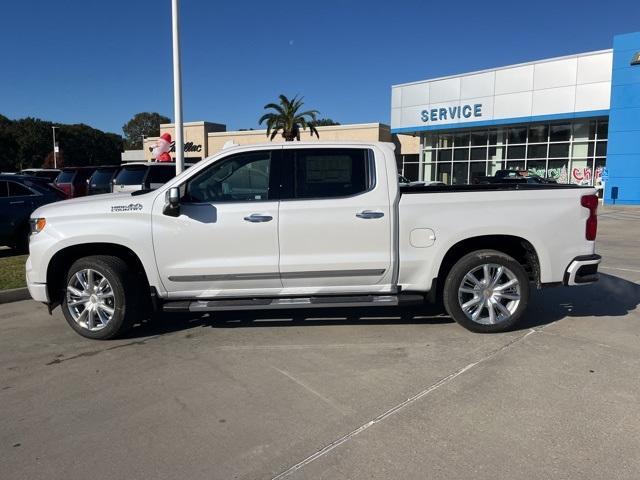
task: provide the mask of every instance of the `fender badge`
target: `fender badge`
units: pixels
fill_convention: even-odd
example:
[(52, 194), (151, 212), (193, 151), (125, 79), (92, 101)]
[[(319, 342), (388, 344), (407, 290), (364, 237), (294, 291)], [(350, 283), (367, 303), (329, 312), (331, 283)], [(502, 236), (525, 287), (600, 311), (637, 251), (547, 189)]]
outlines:
[(111, 212), (118, 212), (135, 211), (139, 211), (143, 209), (143, 205), (139, 203), (135, 204), (121, 205), (111, 206)]

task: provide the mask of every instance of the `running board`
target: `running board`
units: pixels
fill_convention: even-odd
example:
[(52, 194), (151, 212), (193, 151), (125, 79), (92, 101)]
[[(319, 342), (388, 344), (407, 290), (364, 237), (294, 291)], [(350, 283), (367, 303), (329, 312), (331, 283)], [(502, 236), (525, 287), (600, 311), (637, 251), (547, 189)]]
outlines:
[(295, 297), (283, 298), (254, 298), (207, 300), (191, 300), (171, 301), (164, 303), (163, 308), (164, 312), (199, 312), (245, 310), (278, 309), (307, 308), (327, 308), (389, 306), (419, 305), (425, 302), (424, 296), (417, 294), (402, 294), (398, 295), (374, 295), (340, 296)]

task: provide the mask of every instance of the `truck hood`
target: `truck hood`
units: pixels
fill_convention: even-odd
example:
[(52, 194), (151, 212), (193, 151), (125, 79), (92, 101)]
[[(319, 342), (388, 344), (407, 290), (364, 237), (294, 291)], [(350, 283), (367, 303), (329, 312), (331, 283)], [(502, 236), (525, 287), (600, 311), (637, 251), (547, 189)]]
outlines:
[(85, 197), (81, 197), (48, 204), (37, 209), (31, 214), (31, 218), (51, 218), (63, 216), (71, 216), (115, 214), (128, 212), (137, 213), (150, 213), (152, 204), (157, 192), (154, 191), (139, 195), (133, 195), (130, 193), (111, 193)]

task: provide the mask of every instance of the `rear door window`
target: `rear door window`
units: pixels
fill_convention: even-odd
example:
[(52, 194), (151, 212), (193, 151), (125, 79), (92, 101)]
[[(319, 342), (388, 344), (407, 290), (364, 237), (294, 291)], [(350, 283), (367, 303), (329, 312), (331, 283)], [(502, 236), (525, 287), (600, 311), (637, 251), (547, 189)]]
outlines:
[(306, 149), (293, 150), (294, 186), (294, 197), (302, 199), (323, 198), (337, 198), (355, 195), (367, 191), (370, 187), (370, 178), (372, 178), (372, 164), (369, 160), (368, 149), (344, 149), (312, 148)]
[(0, 198), (6, 198), (8, 195), (8, 182), (6, 181), (0, 181)]
[(34, 195), (33, 191), (27, 187), (16, 182), (10, 181), (9, 180), (8, 185), (9, 198), (10, 197), (27, 196)]

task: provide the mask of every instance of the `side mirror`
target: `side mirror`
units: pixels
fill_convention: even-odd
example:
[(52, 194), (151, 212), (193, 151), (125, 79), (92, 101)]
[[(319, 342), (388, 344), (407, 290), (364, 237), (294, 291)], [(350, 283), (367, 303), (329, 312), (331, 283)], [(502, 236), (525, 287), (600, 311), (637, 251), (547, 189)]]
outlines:
[(166, 201), (165, 206), (163, 212), (166, 215), (176, 217), (180, 216), (180, 193), (178, 187), (173, 187), (166, 193)]

